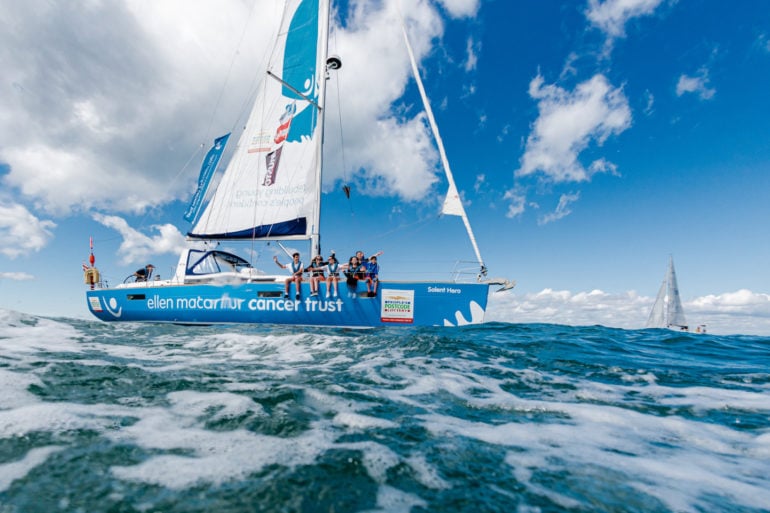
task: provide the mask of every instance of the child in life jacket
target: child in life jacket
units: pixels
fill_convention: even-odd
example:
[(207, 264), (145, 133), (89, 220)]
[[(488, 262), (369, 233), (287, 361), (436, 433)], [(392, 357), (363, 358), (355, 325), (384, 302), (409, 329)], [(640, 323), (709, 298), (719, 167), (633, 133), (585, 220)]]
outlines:
[(277, 256), (274, 256), (274, 261), (280, 268), (285, 269), (289, 268), (293, 275), (285, 280), (285, 291), (284, 298), (289, 298), (290, 283), (294, 282), (296, 287), (296, 299), (300, 299), (300, 294), (303, 270), (304, 272), (302, 261), (301, 263), (299, 253), (295, 252), (292, 256), (292, 262), (286, 265), (279, 263)]
[(319, 291), (319, 283), (325, 280), (324, 270), (326, 269), (326, 264), (321, 255), (316, 255), (312, 261), (310, 266), (305, 270), (310, 273), (310, 282), (311, 296), (316, 296)]
[(329, 256), (326, 266), (329, 272), (329, 274), (326, 280), (327, 287), (326, 298), (330, 298), (330, 292), (332, 292), (334, 297), (337, 297), (338, 293), (338, 285), (340, 274), (342, 268), (338, 262), (334, 254)]
[(366, 277), (367, 289), (369, 297), (373, 297), (377, 295), (378, 281), (379, 267), (376, 256), (371, 256), (368, 263), (365, 264), (366, 268)]

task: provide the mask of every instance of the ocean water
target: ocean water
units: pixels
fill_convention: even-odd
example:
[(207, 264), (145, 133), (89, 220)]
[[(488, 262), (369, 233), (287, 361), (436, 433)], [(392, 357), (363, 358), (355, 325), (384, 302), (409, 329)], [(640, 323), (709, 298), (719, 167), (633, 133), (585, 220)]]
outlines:
[(770, 511), (770, 339), (764, 337), (691, 335), (661, 330), (630, 331), (608, 328), (496, 323), (460, 328), (407, 328), (358, 331), (244, 326), (202, 328), (42, 318), (0, 310), (0, 513), (43, 512), (452, 512), (751, 512)]

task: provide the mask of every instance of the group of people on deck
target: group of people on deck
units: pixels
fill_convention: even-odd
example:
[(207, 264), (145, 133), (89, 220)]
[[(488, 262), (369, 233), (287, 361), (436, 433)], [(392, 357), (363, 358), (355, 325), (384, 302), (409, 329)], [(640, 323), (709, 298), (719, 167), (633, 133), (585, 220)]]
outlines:
[(326, 282), (326, 298), (338, 296), (338, 285), (341, 275), (345, 276), (347, 285), (355, 288), (359, 280), (365, 282), (367, 287), (367, 297), (373, 297), (377, 295), (379, 267), (376, 258), (384, 252), (379, 251), (367, 259), (362, 251), (357, 251), (355, 255), (350, 257), (348, 263), (340, 264), (333, 252), (325, 262), (321, 255), (316, 255), (306, 268), (300, 260), (300, 254), (295, 252), (292, 256), (292, 261), (288, 264), (281, 264), (276, 256), (272, 257), (276, 264), (283, 269), (289, 269), (292, 274), (285, 282), (285, 298), (289, 297), (290, 286), (293, 281), (296, 291), (296, 298), (300, 299), (300, 285), (303, 280), (303, 273), (309, 273), (311, 296), (317, 296), (320, 291), (320, 282)]

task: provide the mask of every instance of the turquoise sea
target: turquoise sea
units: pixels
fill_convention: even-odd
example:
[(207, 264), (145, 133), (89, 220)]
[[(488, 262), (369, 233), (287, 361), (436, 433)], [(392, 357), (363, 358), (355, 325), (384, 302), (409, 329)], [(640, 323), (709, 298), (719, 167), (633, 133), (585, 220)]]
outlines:
[(631, 331), (598, 327), (495, 323), (461, 328), (402, 328), (359, 331), (246, 326), (202, 327), (126, 324), (38, 317), (0, 310), (0, 513), (55, 512), (540, 512), (770, 512), (770, 337), (693, 335), (660, 330)]

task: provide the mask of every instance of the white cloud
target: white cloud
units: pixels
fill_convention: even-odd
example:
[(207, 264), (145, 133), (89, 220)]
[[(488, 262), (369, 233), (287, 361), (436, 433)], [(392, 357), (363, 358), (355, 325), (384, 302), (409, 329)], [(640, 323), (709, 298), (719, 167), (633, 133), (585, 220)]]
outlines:
[(652, 114), (654, 110), (654, 105), (655, 99), (653, 94), (647, 89), (644, 94), (646, 101), (646, 105), (644, 109), (644, 113), (648, 115)]
[(578, 200), (580, 196), (579, 192), (576, 193), (564, 194), (560, 196), (558, 204), (554, 212), (543, 216), (538, 220), (538, 224), (543, 225), (564, 218), (572, 212), (568, 205)]
[(479, 0), (438, 0), (441, 5), (447, 10), (452, 17), (457, 18), (474, 16), (477, 12), (479, 7)]
[(476, 52), (476, 46), (473, 41), (473, 39), (469, 37), (467, 41), (466, 49), (467, 57), (466, 62), (464, 68), (466, 72), (470, 71), (475, 70), (477, 66), (478, 58)]
[(0, 238), (3, 242), (0, 252), (10, 258), (15, 258), (33, 251), (38, 251), (45, 247), (52, 237), (52, 229), (57, 226), (53, 221), (39, 219), (23, 206), (18, 204), (0, 204)]
[[(412, 77), (398, 18), (397, 0), (382, 2), (360, 2), (353, 4), (344, 28), (335, 31), (331, 51), (344, 57), (343, 66), (330, 81), (327, 102), (329, 112), (341, 112), (345, 152), (335, 151), (325, 152), (325, 179), (329, 183), (352, 175), (361, 193), (373, 195), (398, 195), (407, 200), (422, 200), (437, 181), (438, 153), (428, 128), (421, 104), (406, 105), (399, 101)], [(433, 42), (443, 34), (444, 26), (438, 12), (425, 0), (411, 2), (408, 10), (402, 9), (415, 57), (419, 62), (431, 52)], [(339, 118), (327, 115), (325, 135), (328, 148), (339, 148), (341, 144)], [(443, 4), (454, 15), (470, 15), (476, 12), (479, 2), (458, 1)], [(345, 99), (342, 105), (338, 105), (338, 96)]]
[(746, 289), (742, 289), (735, 292), (718, 295), (708, 295), (695, 299), (691, 304), (694, 310), (706, 314), (722, 314), (726, 313), (750, 315), (758, 315), (770, 317), (770, 294), (759, 293), (755, 293)]
[[(626, 329), (639, 329), (645, 326), (654, 298), (639, 295), (633, 291), (617, 294), (608, 293), (598, 290), (587, 292), (574, 292), (546, 289), (536, 293), (519, 294), (509, 292), (492, 294), (486, 320), (517, 323), (549, 323), (569, 325), (601, 325)], [(705, 325), (708, 332), (716, 334), (770, 335), (770, 295), (743, 290), (734, 292), (705, 296), (684, 302), (686, 317), (691, 326)]]
[(106, 226), (114, 229), (122, 235), (123, 239), (118, 251), (120, 262), (124, 264), (140, 262), (145, 262), (150, 256), (162, 254), (178, 254), (190, 245), (186, 244), (185, 236), (171, 224), (157, 225), (151, 227), (159, 233), (155, 236), (149, 237), (130, 227), (122, 217), (94, 214), (93, 219)]
[(662, 0), (607, 0), (603, 1), (597, 0), (589, 0), (589, 6), (586, 12), (586, 16), (590, 22), (604, 32), (611, 38), (623, 37), (625, 34), (625, 25), (631, 18), (652, 14), (657, 7), (662, 3)]
[[(0, 24), (15, 29), (0, 31), (0, 57), (6, 66), (5, 79), (0, 87), (0, 133), (14, 133), (13, 144), (0, 148), (0, 162), (7, 162), (11, 169), (2, 179), (4, 186), (14, 188), (51, 213), (64, 213), (71, 209), (110, 208), (119, 211), (136, 210), (188, 194), (183, 186), (169, 192), (166, 187), (202, 141), (231, 127), (243, 98), (223, 98), (219, 109), (227, 114), (227, 125), (211, 116), (229, 66), (233, 62), (232, 83), (242, 83), (246, 92), (253, 77), (252, 63), (262, 58), (257, 50), (269, 36), (266, 23), (279, 14), (276, 7), (260, 6), (259, 15), (249, 19), (248, 6), (237, 0), (226, 0), (215, 5), (174, 0), (147, 3), (136, 0), (109, 3), (88, 2), (75, 9), (57, 2), (44, 4), (20, 3), (0, 12)], [(247, 19), (256, 29), (248, 33), (237, 59), (232, 59)], [(193, 184), (192, 172), (187, 183)]]
[(687, 93), (693, 93), (698, 95), (703, 100), (711, 99), (715, 95), (716, 91), (714, 88), (709, 87), (709, 71), (706, 67), (700, 69), (696, 76), (689, 76), (682, 74), (677, 82), (676, 91), (677, 96), (681, 96)]
[(24, 272), (0, 272), (0, 279), (5, 279), (15, 281), (24, 281), (33, 280), (34, 276)]
[(623, 294), (612, 294), (597, 290), (574, 293), (562, 290), (545, 289), (541, 292), (528, 294), (500, 293), (491, 296), (488, 320), (522, 323), (548, 323), (578, 325), (589, 325), (598, 324), (629, 329), (643, 327), (652, 303), (652, 298), (638, 296), (634, 291)]
[(609, 136), (621, 133), (631, 126), (631, 111), (622, 89), (613, 87), (603, 75), (599, 74), (581, 83), (571, 92), (555, 85), (545, 85), (543, 77), (539, 75), (530, 82), (529, 95), (538, 101), (539, 115), (527, 140), (525, 153), (521, 160), (521, 166), (515, 173), (521, 177), (541, 172), (553, 182), (584, 181), (589, 180), (592, 174), (598, 171), (615, 170), (606, 160), (602, 165), (585, 169), (578, 159), (579, 154), (593, 142), (602, 145)]
[(526, 194), (519, 188), (515, 188), (505, 192), (503, 199), (509, 201), (508, 209), (505, 216), (509, 218), (514, 218), (522, 214), (526, 208)]
[[(14, 31), (0, 31), (0, 58), (4, 64), (4, 80), (0, 85), (0, 133), (14, 134), (13, 144), (0, 146), (0, 163), (7, 163), (10, 170), (0, 178), (3, 187), (17, 191), (39, 209), (55, 214), (83, 211), (135, 212), (176, 199), (186, 199), (194, 188), (197, 172), (183, 168), (188, 161), (200, 162), (199, 146), (237, 126), (245, 101), (260, 76), (253, 71), (265, 60), (275, 21), (282, 15), (282, 2), (226, 0), (215, 4), (203, 2), (125, 0), (111, 3), (89, 2), (76, 9), (55, 2), (42, 5), (20, 3), (0, 12), (0, 25), (14, 27)], [(406, 105), (398, 101), (412, 78), (399, 25), (396, 0), (352, 2), (346, 26), (331, 39), (331, 51), (344, 57), (343, 69), (336, 73), (342, 86), (346, 162), (342, 165), (340, 151), (328, 152), (326, 184), (352, 174), (364, 194), (399, 195), (408, 200), (421, 200), (436, 182), (438, 156), (419, 105)], [(438, 7), (428, 0), (416, 0), (402, 10), (418, 62), (427, 57), (445, 29)], [(479, 0), (444, 0), (441, 4), (451, 17), (471, 17), (479, 10)], [(339, 142), (339, 128), (331, 123), (326, 132), (329, 149)], [(328, 112), (335, 112), (336, 95), (330, 88)]]
[(499, 142), (503, 142), (505, 138), (509, 135), (511, 127), (511, 124), (507, 124), (502, 127), (502, 128), (500, 132), (496, 137), (497, 141)]
[(100, 169), (103, 156), (84, 146), (77, 152), (44, 144), (31, 143), (25, 146), (7, 148), (3, 153), (3, 158), (12, 163), (12, 171), (6, 178), (7, 184), (17, 189), (26, 196), (35, 199), (38, 207), (52, 214), (61, 215), (82, 208), (108, 208), (118, 211), (141, 211), (146, 207), (163, 199), (169, 199), (164, 192), (158, 193), (164, 189), (157, 181), (157, 176), (130, 173), (130, 169), (118, 168), (123, 163), (113, 162), (108, 173)]
[(475, 177), (477, 178), (476, 179), (474, 185), (474, 191), (478, 193), (486, 184), (486, 178), (485, 174), (480, 174)]

